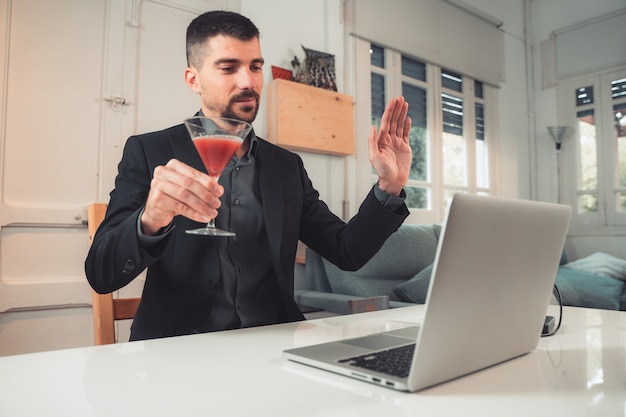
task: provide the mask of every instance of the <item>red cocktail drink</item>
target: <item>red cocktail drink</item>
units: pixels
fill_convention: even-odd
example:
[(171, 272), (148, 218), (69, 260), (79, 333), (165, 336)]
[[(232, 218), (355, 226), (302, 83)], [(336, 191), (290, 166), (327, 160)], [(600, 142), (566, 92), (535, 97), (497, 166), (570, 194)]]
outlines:
[[(196, 116), (184, 121), (185, 125), (208, 174), (217, 180), (222, 172), (248, 135), (252, 128), (250, 124), (240, 120), (218, 117)], [(186, 230), (187, 233), (192, 234), (215, 236), (234, 236), (235, 233), (215, 227), (215, 218), (211, 218), (205, 228)]]
[(221, 136), (213, 136), (199, 137), (195, 138), (193, 142), (210, 176), (218, 177), (242, 143), (241, 139), (235, 136), (219, 135)]

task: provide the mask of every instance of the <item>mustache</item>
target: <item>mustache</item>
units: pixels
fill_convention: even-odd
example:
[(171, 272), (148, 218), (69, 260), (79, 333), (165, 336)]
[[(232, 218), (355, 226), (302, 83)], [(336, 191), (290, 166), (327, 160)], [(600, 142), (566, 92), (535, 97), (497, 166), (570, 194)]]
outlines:
[(235, 96), (234, 95), (231, 99), (231, 103), (232, 102), (240, 100), (244, 100), (252, 98), (256, 100), (257, 101), (260, 99), (259, 94), (254, 91), (245, 91)]

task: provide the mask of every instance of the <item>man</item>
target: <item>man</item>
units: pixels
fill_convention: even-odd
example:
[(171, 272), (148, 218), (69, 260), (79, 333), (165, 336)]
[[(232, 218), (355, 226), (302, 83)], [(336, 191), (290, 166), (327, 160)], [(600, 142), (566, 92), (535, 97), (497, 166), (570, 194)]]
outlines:
[[(147, 274), (141, 302), (131, 329), (131, 340), (146, 339), (302, 320), (303, 316), (293, 298), (294, 266), (297, 242), (301, 241), (343, 269), (357, 270), (371, 258), (408, 215), (403, 192), (411, 162), (408, 134), (411, 123), (407, 116), (408, 105), (401, 97), (390, 101), (383, 116), (379, 132), (373, 126), (369, 138), (370, 160), (379, 175), (379, 181), (366, 198), (356, 216), (347, 224), (329, 211), (310, 182), (299, 156), (269, 143), (251, 133), (221, 176), (219, 184), (208, 176), (183, 124), (157, 132), (131, 137), (126, 144), (105, 218), (94, 239), (85, 263), (87, 277), (92, 287), (99, 293), (112, 292), (126, 285), (147, 267)], [(250, 20), (236, 13), (217, 11), (203, 14), (192, 21), (187, 30), (187, 68), (184, 74), (186, 83), (200, 98), (202, 115), (229, 117), (252, 122), (257, 114), (263, 83), (263, 61), (257, 28)], [(216, 216), (217, 225), (237, 233), (233, 238), (188, 235), (185, 230), (198, 227)]]

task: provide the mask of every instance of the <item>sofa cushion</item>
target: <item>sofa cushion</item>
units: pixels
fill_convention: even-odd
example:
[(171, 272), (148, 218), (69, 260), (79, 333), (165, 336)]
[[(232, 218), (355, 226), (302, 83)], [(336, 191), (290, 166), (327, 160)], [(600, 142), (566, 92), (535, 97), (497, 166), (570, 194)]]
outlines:
[[(624, 283), (620, 281), (604, 276), (561, 267), (558, 271), (556, 281), (564, 305), (573, 306), (615, 310), (619, 310), (623, 301), (622, 293), (624, 288)], [(397, 286), (394, 292), (399, 296), (400, 300), (420, 304), (425, 303), (433, 267), (431, 264), (408, 281)]]
[[(394, 293), (398, 296), (401, 301), (412, 303), (423, 304), (425, 303), (430, 282), (430, 279), (434, 264), (431, 264), (417, 274), (408, 281), (400, 284), (394, 289)], [(562, 265), (567, 263), (567, 256), (565, 250), (562, 251), (560, 264)], [(626, 299), (625, 297), (624, 303), (626, 303)]]
[(430, 280), (433, 268), (433, 263), (425, 268), (409, 280), (397, 286), (394, 290), (395, 294), (399, 297), (401, 301), (409, 302), (419, 304), (423, 304), (426, 302), (426, 298), (430, 282)]
[(333, 292), (343, 294), (364, 297), (383, 295), (388, 295), (391, 300), (399, 301), (393, 290), (398, 285), (408, 280), (424, 268), (433, 262), (441, 229), (440, 225), (426, 225), (404, 224), (389, 237), (377, 254), (359, 270), (353, 272), (343, 271), (324, 259), (324, 266), (329, 283)]
[(591, 255), (566, 264), (563, 267), (587, 272), (606, 276), (621, 280), (626, 282), (626, 260), (621, 259), (602, 252), (597, 252)]
[(620, 310), (620, 301), (624, 287), (624, 282), (602, 275), (590, 273), (585, 271), (568, 268), (564, 267), (560, 267), (557, 272), (556, 285), (559, 290), (564, 305), (582, 307), (616, 310)]
[(323, 261), (321, 256), (307, 246), (305, 250), (306, 261), (304, 271), (304, 275), (302, 284), (299, 288), (305, 288), (309, 290), (325, 292), (329, 293), (332, 292), (326, 276), (326, 272)]

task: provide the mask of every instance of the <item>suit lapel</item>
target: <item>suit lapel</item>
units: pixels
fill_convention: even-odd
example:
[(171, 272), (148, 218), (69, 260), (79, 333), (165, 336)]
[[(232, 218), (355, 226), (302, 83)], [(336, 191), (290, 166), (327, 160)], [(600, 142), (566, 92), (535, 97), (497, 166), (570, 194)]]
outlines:
[(283, 198), (281, 173), (275, 153), (259, 138), (258, 145), (258, 155), (262, 154), (262, 157), (257, 158), (259, 180), (263, 205), (263, 211), (273, 264), (278, 271), (282, 275), (280, 259), (280, 248), (282, 244), (284, 203)]
[(207, 173), (206, 169), (184, 125), (182, 124), (173, 128), (171, 135), (171, 141), (174, 157), (198, 170)]

